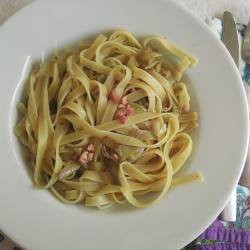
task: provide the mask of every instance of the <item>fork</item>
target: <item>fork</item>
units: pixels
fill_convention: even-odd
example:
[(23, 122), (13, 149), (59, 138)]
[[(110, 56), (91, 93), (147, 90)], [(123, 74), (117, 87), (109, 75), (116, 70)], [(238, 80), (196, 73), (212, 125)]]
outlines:
[(243, 40), (241, 52), (242, 59), (248, 64), (250, 64), (250, 21), (247, 26), (247, 27), (244, 39)]

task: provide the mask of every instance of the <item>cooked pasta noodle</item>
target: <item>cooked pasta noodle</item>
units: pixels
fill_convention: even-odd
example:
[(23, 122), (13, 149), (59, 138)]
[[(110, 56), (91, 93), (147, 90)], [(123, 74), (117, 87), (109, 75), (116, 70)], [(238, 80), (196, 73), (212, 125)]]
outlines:
[[(192, 151), (192, 140), (189, 133), (198, 126), (198, 116), (196, 112), (190, 112), (190, 97), (185, 84), (181, 80), (183, 74), (188, 68), (197, 65), (197, 59), (164, 38), (159, 36), (150, 36), (139, 42), (133, 35), (124, 30), (117, 30), (108, 36), (101, 34), (90, 44), (81, 45), (75, 50), (68, 50), (65, 54), (59, 55), (55, 54), (53, 60), (43, 63), (31, 73), (25, 101), (17, 105), (22, 117), (16, 126), (15, 132), (22, 144), (28, 148), (30, 165), (34, 171), (34, 182), (37, 187), (48, 189), (64, 203), (82, 203), (86, 205), (101, 208), (105, 208), (115, 203), (121, 204), (128, 202), (134, 206), (140, 208), (145, 207), (161, 199), (171, 187), (204, 180), (200, 172), (176, 177), (176, 173), (182, 168)], [(156, 193), (156, 196), (146, 196), (150, 193)]]

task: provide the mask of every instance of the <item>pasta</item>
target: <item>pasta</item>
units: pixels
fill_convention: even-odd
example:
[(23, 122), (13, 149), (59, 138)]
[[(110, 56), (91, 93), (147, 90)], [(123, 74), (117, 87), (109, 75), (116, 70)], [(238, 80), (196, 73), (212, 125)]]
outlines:
[(197, 59), (164, 38), (159, 36), (149, 36), (139, 42), (132, 34), (124, 30), (116, 30), (109, 37), (101, 34), (90, 44), (81, 44), (74, 50), (67, 49), (64, 54), (59, 55), (56, 51), (52, 60), (43, 63), (31, 73), (25, 101), (18, 104), (18, 109), (22, 117), (15, 127), (15, 133), (23, 145), (28, 149), (29, 163), (34, 172), (34, 182), (37, 187), (48, 189), (63, 202), (72, 204), (79, 203), (102, 209), (110, 206), (115, 203), (122, 204), (127, 202), (136, 207), (143, 208), (161, 199), (170, 188), (192, 182), (203, 181), (202, 173), (197, 172), (177, 177), (176, 173), (182, 168), (192, 151), (192, 140), (189, 133), (198, 126), (198, 113), (190, 111), (190, 97), (185, 83), (181, 81), (183, 73), (189, 68), (197, 65)]

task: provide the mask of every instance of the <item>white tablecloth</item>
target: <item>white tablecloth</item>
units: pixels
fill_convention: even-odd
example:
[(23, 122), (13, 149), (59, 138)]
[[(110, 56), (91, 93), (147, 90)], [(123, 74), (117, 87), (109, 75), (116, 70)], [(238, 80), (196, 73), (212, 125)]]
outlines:
[[(174, 0), (177, 2), (185, 6), (189, 9), (196, 15), (203, 19), (207, 17), (217, 16), (221, 16), (224, 10), (228, 10), (232, 12), (238, 21), (243, 23), (247, 23), (250, 18), (250, 0)], [(33, 0), (0, 0), (0, 24), (4, 22), (9, 16), (13, 14), (18, 10), (32, 1)]]

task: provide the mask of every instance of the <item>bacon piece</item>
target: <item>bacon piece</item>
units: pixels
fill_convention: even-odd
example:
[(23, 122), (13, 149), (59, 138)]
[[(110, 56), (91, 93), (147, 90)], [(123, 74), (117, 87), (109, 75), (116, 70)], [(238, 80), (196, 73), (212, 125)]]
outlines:
[(132, 109), (131, 105), (128, 104), (127, 107), (127, 116), (131, 116), (133, 113), (133, 107)]
[(84, 151), (80, 156), (78, 160), (78, 162), (82, 165), (86, 164), (88, 161), (88, 156), (89, 152), (88, 151)]
[(125, 124), (127, 122), (128, 118), (125, 114), (124, 116), (118, 117), (117, 119), (120, 123)]
[(80, 156), (78, 160), (78, 161), (81, 165), (85, 165), (86, 164), (93, 159), (94, 153), (94, 146), (93, 144), (89, 144), (86, 148), (87, 149), (83, 151)]
[(130, 117), (133, 113), (133, 109), (130, 104), (124, 105), (125, 104), (120, 104), (117, 109), (115, 117), (119, 122), (123, 123), (123, 124), (127, 122), (129, 115)]
[(73, 155), (73, 157), (72, 157), (74, 161), (78, 162), (77, 165), (71, 166), (73, 167), (63, 169), (60, 173), (59, 175), (59, 179), (62, 179), (68, 176), (69, 176), (75, 172), (83, 166), (86, 166), (87, 163), (91, 161), (92, 161), (94, 154), (94, 146), (93, 144), (89, 144), (86, 148), (81, 154), (80, 156)]
[(126, 107), (121, 107), (123, 108), (118, 108), (116, 114), (117, 118), (124, 116), (127, 114), (127, 110)]

